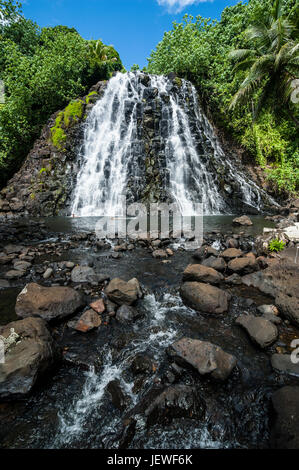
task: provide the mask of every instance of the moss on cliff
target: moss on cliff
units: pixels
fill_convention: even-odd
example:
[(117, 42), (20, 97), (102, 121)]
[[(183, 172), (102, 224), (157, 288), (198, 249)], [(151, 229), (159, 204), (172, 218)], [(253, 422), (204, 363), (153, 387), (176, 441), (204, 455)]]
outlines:
[(71, 127), (82, 119), (83, 115), (85, 102), (82, 100), (72, 100), (69, 104), (64, 110), (59, 113), (55, 121), (55, 125), (51, 129), (51, 141), (58, 150), (65, 151), (65, 144), (67, 137), (65, 130)]

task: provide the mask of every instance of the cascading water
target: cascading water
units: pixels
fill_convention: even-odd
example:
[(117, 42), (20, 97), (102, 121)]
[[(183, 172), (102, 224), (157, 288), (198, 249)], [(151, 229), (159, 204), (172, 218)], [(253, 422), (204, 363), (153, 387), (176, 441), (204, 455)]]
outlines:
[(118, 74), (109, 81), (103, 96), (93, 108), (87, 119), (81, 157), (81, 168), (78, 175), (72, 203), (72, 214), (79, 216), (97, 216), (106, 215), (113, 216), (120, 213), (120, 195), (126, 195), (128, 201), (176, 202), (184, 215), (193, 214), (194, 203), (202, 202), (205, 215), (215, 214), (232, 213), (236, 205), (260, 210), (263, 205), (261, 195), (267, 196), (257, 186), (238, 170), (224, 154), (211, 126), (201, 110), (195, 88), (188, 81), (158, 76), (153, 76), (140, 73)]

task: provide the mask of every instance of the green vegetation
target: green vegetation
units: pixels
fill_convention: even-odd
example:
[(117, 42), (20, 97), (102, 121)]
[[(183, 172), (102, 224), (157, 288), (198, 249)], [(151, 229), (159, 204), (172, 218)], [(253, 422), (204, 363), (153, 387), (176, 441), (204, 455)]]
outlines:
[[(72, 101), (76, 97), (84, 95), (93, 84), (100, 80), (109, 79), (113, 71), (123, 70), (119, 56), (112, 46), (106, 46), (100, 41), (86, 41), (79, 35), (75, 29), (62, 26), (41, 29), (33, 22), (23, 17), (20, 4), (13, 0), (0, 0), (0, 11), (5, 21), (0, 24), (0, 78), (5, 84), (5, 103), (0, 106), (0, 186), (4, 185), (9, 177), (17, 170), (38, 136), (42, 127), (52, 113), (70, 104), (66, 109), (63, 116), (65, 127), (69, 126), (71, 121), (82, 117), (83, 107), (79, 101)], [(65, 134), (59, 117), (52, 131), (53, 142), (59, 149), (64, 149)], [(101, 48), (102, 54), (94, 55), (94, 43), (98, 44), (95, 48), (98, 54)]]
[(268, 247), (269, 251), (274, 252), (279, 252), (284, 250), (286, 243), (278, 239), (274, 239), (270, 241)]
[(179, 77), (191, 80), (197, 88), (208, 116), (230, 136), (247, 150), (253, 161), (257, 161), (265, 170), (276, 191), (282, 193), (289, 192), (294, 193), (299, 190), (299, 173), (298, 126), (299, 118), (298, 105), (290, 101), (293, 80), (299, 78), (298, 14), (298, 2), (294, 0), (250, 0), (225, 9), (219, 22), (197, 16), (196, 18), (186, 15), (181, 23), (174, 23), (172, 30), (166, 33), (148, 60), (147, 72), (165, 75), (174, 71)]

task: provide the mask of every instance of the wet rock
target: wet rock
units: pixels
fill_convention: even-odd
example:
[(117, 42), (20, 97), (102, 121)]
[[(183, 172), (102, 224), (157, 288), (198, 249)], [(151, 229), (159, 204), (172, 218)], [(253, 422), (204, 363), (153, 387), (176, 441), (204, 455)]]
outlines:
[(238, 257), (242, 256), (243, 252), (239, 249), (233, 248), (228, 248), (219, 255), (228, 261), (234, 258), (238, 258)]
[(193, 258), (200, 261), (210, 256), (213, 256), (217, 257), (218, 255), (218, 251), (212, 247), (210, 246), (202, 246), (202, 247), (196, 250), (193, 255)]
[(101, 325), (102, 321), (100, 316), (92, 309), (90, 309), (82, 314), (82, 315), (76, 324), (75, 329), (78, 331), (85, 333), (97, 328)]
[(195, 387), (184, 385), (172, 385), (165, 390), (155, 398), (153, 402), (147, 407), (144, 414), (147, 419), (147, 423), (149, 426), (157, 424), (157, 423), (164, 424), (170, 423), (173, 419), (182, 418), (201, 419), (204, 417), (206, 405), (203, 399)]
[(188, 306), (196, 310), (209, 313), (222, 313), (228, 311), (228, 303), (230, 299), (229, 294), (222, 290), (216, 287), (207, 284), (196, 282), (185, 282), (181, 287), (180, 291), (183, 302)]
[(116, 318), (119, 322), (124, 323), (129, 323), (134, 321), (140, 317), (140, 313), (135, 309), (132, 307), (128, 305), (121, 305), (117, 310), (116, 314)]
[(123, 281), (122, 279), (116, 278), (111, 280), (109, 284), (106, 288), (106, 293), (109, 299), (113, 302), (119, 305), (125, 304), (130, 305), (134, 303), (138, 297), (138, 289), (136, 283)]
[(208, 342), (187, 338), (183, 338), (176, 342), (168, 349), (168, 353), (181, 365), (189, 365), (193, 367), (202, 375), (210, 374), (214, 379), (221, 380), (226, 380), (229, 376), (236, 365), (237, 361), (235, 357), (223, 351), (220, 347)]
[(72, 282), (77, 283), (85, 283), (98, 282), (98, 277), (93, 268), (92, 268), (88, 266), (77, 266), (72, 270), (71, 274), (71, 278)]
[(91, 309), (92, 309), (99, 314), (103, 313), (105, 311), (106, 307), (104, 303), (103, 299), (98, 299), (90, 304)]
[(228, 263), (228, 269), (231, 271), (238, 273), (244, 273), (244, 274), (252, 272), (259, 268), (255, 258), (253, 257), (239, 257), (241, 258), (236, 258), (232, 260)]
[(145, 355), (140, 353), (136, 355), (131, 365), (131, 369), (133, 373), (137, 375), (140, 374), (149, 374), (153, 373), (153, 368), (154, 364), (152, 360), (152, 359)]
[(160, 249), (156, 250), (154, 250), (152, 254), (153, 257), (157, 259), (161, 259), (168, 258), (168, 254), (167, 254), (166, 250)]
[(273, 354), (271, 358), (271, 364), (273, 368), (274, 369), (278, 372), (281, 373), (295, 376), (299, 377), (299, 363), (296, 363), (292, 362), (292, 358), (291, 355), (283, 354)]
[(49, 279), (52, 275), (54, 271), (53, 270), (52, 268), (47, 268), (43, 275), (43, 277), (45, 280)]
[(202, 265), (205, 266), (215, 269), (217, 271), (223, 272), (226, 268), (227, 266), (223, 258), (219, 257), (209, 256), (211, 257), (207, 258), (202, 261)]
[(271, 314), (276, 316), (279, 315), (279, 312), (276, 306), (274, 305), (265, 304), (258, 307), (257, 310), (262, 314)]
[(75, 313), (78, 309), (84, 305), (81, 295), (73, 289), (68, 287), (44, 287), (35, 283), (31, 283), (26, 285), (17, 298), (15, 309), (17, 315), (22, 318), (28, 317), (34, 315), (38, 316), (48, 321), (55, 320), (59, 320)]
[(106, 389), (110, 395), (113, 406), (122, 411), (128, 406), (129, 400), (125, 395), (118, 380), (113, 380), (107, 385)]
[(262, 348), (266, 348), (275, 342), (278, 336), (278, 331), (275, 325), (270, 321), (264, 318), (260, 317), (256, 317), (252, 315), (242, 315), (237, 318), (236, 323), (244, 328), (247, 332), (252, 340)]
[(219, 284), (224, 278), (222, 274), (218, 273), (215, 269), (199, 264), (190, 264), (185, 270), (183, 274), (183, 281), (193, 281), (204, 282), (214, 284)]
[(281, 449), (299, 449), (299, 386), (285, 386), (274, 393), (272, 397), (272, 402), (276, 417), (274, 427), (272, 428), (271, 437), (273, 447)]
[(234, 225), (245, 226), (252, 226), (253, 224), (250, 218), (249, 217), (244, 215), (238, 218), (233, 219), (233, 223)]
[(44, 321), (39, 318), (28, 317), (26, 319), (10, 323), (4, 327), (0, 327), (0, 335), (7, 338), (11, 333), (11, 328), (19, 336), (18, 341), (8, 349), (5, 355), (5, 363), (0, 365), (0, 399), (16, 399), (28, 395), (39, 378), (43, 374), (52, 366), (53, 366), (59, 357), (59, 351)]

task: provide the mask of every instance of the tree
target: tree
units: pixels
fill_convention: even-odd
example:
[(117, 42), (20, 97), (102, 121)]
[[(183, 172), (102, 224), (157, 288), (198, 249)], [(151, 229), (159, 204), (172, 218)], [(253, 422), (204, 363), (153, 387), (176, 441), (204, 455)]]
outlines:
[(299, 77), (299, 54), (298, 31), (297, 25), (290, 19), (290, 15), (286, 16), (283, 12), (282, 7), (282, 0), (274, 0), (272, 8), (269, 12), (263, 23), (252, 25), (246, 31), (246, 37), (251, 47), (243, 49), (238, 49), (234, 50), (230, 53), (230, 57), (236, 62), (235, 71), (246, 71), (246, 76), (230, 103), (230, 108), (233, 108), (255, 98), (255, 92), (258, 92), (256, 102), (253, 106), (253, 115), (255, 119), (266, 102), (273, 95), (276, 103), (288, 103), (291, 94), (293, 90), (291, 85), (293, 80)]

